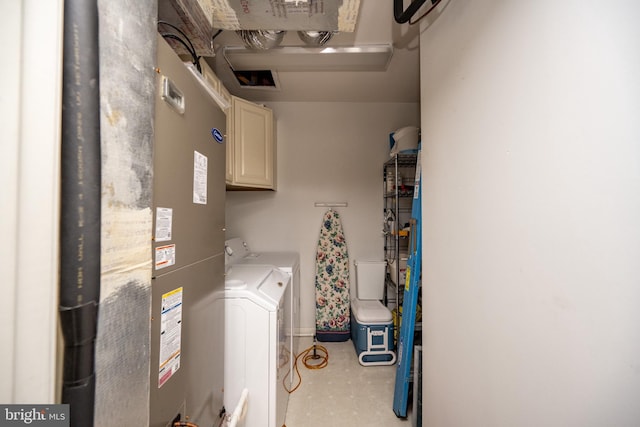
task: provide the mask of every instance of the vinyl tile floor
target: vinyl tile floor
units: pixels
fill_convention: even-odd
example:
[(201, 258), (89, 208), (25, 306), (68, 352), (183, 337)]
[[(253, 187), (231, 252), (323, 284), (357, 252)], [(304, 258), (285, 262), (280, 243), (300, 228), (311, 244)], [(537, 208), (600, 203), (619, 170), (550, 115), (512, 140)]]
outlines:
[[(396, 426), (411, 427), (411, 417), (404, 419), (398, 418), (393, 411), (393, 396), (395, 383), (396, 365), (386, 366), (360, 366), (352, 341), (338, 343), (324, 342), (317, 343), (327, 349), (329, 355), (327, 366), (321, 369), (309, 369), (299, 360), (298, 367), (302, 380), (301, 384), (297, 390), (290, 394), (285, 423), (287, 427), (391, 427)], [(313, 345), (312, 338), (302, 337), (299, 348), (301, 351)]]

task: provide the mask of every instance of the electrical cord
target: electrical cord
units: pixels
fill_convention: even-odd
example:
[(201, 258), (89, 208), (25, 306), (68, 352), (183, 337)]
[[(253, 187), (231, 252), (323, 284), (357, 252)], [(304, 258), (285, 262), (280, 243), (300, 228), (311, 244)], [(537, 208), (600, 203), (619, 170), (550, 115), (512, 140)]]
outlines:
[(434, 10), (436, 6), (438, 6), (441, 1), (442, 0), (436, 0), (427, 11), (415, 20), (413, 21), (409, 21), (409, 25), (413, 25), (417, 23), (428, 15)]
[(178, 41), (179, 42), (184, 46), (191, 55), (194, 58), (194, 54), (191, 50), (189, 46), (183, 39), (176, 35), (171, 33), (161, 33), (162, 38), (167, 38)]
[(174, 34), (170, 33), (161, 33), (162, 37), (166, 39), (169, 38), (177, 41), (181, 43), (190, 54), (192, 58), (192, 62), (199, 72), (201, 73), (202, 71), (200, 63), (200, 58), (197, 54), (196, 50), (193, 44), (187, 35), (181, 30), (176, 26), (172, 24), (165, 21), (158, 21), (158, 25), (165, 25), (177, 31), (184, 39)]
[(189, 51), (195, 55), (196, 50), (194, 46), (189, 38), (181, 29), (174, 25), (168, 22), (164, 21), (160, 20), (162, 21), (158, 21), (158, 25), (165, 25), (177, 31), (186, 39), (189, 44), (190, 48), (191, 49), (187, 48)]
[[(298, 363), (301, 359), (304, 366), (308, 369), (321, 369), (327, 366), (329, 358), (328, 350), (324, 346), (318, 345), (314, 339), (314, 344), (297, 355), (295, 359), (294, 368), (298, 378), (298, 383), (292, 389), (288, 389), (285, 382), (289, 375), (289, 372), (283, 379), (283, 385), (286, 391), (290, 394), (296, 391), (302, 385), (302, 378), (299, 371)], [(199, 427), (197, 424), (184, 421), (175, 421), (171, 427)], [(325, 354), (320, 356), (318, 352)]]
[[(297, 384), (291, 389), (287, 387), (285, 382), (289, 375), (289, 372), (283, 379), (283, 385), (286, 391), (290, 394), (296, 391), (302, 385), (302, 378), (299, 371), (298, 362), (301, 358), (303, 365), (308, 369), (322, 369), (328, 365), (329, 357), (328, 351), (324, 346), (318, 345), (315, 341), (314, 344), (310, 347), (298, 354), (295, 359), (294, 366), (295, 373), (297, 374), (298, 380)], [(318, 351), (325, 354), (324, 356), (318, 355)], [(313, 362), (311, 361), (319, 361), (320, 362)]]

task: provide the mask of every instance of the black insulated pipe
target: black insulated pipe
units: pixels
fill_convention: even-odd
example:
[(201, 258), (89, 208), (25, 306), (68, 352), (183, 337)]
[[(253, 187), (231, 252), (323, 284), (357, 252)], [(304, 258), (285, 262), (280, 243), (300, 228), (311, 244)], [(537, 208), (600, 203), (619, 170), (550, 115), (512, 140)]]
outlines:
[(404, 10), (404, 4), (403, 0), (394, 0), (394, 17), (397, 23), (402, 24), (408, 22), (422, 6), (426, 0), (413, 0), (407, 8), (408, 9)]
[(94, 426), (95, 398), (95, 347), (100, 289), (100, 234), (101, 178), (100, 123), (98, 21), (97, 0), (65, 0), (64, 6), (63, 76), (62, 105), (60, 251), (60, 281), (59, 304), (60, 320), (64, 343), (64, 354), (62, 388), (62, 403), (70, 404), (70, 427), (90, 427)]

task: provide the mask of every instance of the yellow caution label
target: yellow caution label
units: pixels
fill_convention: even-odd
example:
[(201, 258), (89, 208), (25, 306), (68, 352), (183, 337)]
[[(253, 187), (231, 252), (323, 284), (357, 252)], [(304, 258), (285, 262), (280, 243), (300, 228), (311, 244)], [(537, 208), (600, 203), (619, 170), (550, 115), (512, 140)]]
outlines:
[(409, 291), (410, 287), (411, 273), (411, 271), (409, 267), (407, 267), (406, 273), (405, 290), (408, 291)]

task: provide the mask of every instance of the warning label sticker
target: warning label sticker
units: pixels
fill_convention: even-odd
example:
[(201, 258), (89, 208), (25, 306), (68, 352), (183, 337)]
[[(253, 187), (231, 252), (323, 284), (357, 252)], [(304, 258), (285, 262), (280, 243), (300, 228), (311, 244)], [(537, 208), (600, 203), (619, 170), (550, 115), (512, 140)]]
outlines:
[(183, 292), (183, 288), (180, 287), (172, 291), (162, 295), (161, 319), (160, 334), (160, 354), (158, 380), (158, 388), (162, 387), (180, 368), (181, 346), (182, 310)]
[(174, 244), (159, 246), (155, 248), (155, 269), (157, 270), (171, 266), (175, 265), (176, 245)]

